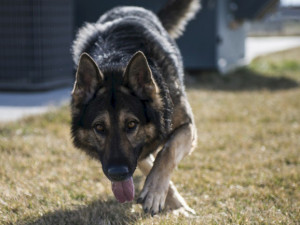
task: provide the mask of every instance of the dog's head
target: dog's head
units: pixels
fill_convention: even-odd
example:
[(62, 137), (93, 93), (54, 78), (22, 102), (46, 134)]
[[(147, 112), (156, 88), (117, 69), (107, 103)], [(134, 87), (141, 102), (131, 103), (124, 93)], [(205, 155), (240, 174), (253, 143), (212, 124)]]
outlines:
[(80, 59), (76, 76), (76, 80), (72, 94), (72, 132), (74, 145), (101, 161), (103, 171), (108, 178), (113, 182), (118, 182), (127, 180), (131, 177), (135, 170), (137, 165), (137, 161), (143, 147), (158, 135), (161, 124), (161, 112), (160, 108), (162, 103), (158, 87), (154, 79), (146, 58), (142, 52), (137, 52), (133, 56), (124, 69), (105, 69), (103, 72), (89, 54), (83, 53)]

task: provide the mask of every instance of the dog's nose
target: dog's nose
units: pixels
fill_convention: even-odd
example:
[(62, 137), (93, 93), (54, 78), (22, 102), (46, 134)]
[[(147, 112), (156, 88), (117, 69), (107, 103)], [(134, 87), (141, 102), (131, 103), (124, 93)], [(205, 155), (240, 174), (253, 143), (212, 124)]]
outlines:
[(127, 178), (129, 174), (129, 170), (127, 166), (113, 166), (108, 168), (108, 175), (112, 180), (117, 181), (121, 181)]

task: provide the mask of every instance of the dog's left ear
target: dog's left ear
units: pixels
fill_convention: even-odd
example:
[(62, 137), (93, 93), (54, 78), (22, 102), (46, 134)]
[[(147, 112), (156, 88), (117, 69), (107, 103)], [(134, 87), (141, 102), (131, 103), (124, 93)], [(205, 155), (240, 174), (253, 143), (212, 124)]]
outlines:
[(144, 54), (140, 51), (137, 51), (133, 56), (129, 62), (125, 70), (125, 72), (123, 78), (123, 84), (128, 87), (140, 98), (144, 100), (149, 99), (149, 98), (153, 100), (159, 92), (159, 90), (155, 81), (153, 77), (152, 72), (149, 66), (146, 58)]

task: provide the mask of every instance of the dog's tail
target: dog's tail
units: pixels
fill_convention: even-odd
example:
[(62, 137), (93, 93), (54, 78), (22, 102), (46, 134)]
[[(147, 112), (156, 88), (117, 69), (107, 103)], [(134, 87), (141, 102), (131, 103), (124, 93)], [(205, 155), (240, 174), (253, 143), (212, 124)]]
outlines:
[(171, 37), (175, 39), (179, 37), (183, 32), (187, 23), (192, 19), (193, 19), (197, 12), (200, 8), (200, 5), (199, 0), (169, 0), (163, 8), (158, 12), (158, 16), (164, 27), (167, 30)]

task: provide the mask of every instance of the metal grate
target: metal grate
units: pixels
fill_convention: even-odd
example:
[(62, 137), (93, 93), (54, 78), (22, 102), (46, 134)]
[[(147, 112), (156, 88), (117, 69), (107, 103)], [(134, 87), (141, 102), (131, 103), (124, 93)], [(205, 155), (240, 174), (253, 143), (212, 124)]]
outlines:
[(70, 46), (72, 41), (73, 27), (73, 0), (0, 0), (0, 90), (17, 90), (21, 91), (28, 90), (44, 90), (71, 83), (73, 79), (72, 70), (72, 64), (70, 52)]

